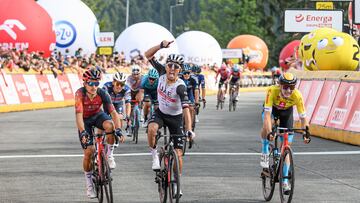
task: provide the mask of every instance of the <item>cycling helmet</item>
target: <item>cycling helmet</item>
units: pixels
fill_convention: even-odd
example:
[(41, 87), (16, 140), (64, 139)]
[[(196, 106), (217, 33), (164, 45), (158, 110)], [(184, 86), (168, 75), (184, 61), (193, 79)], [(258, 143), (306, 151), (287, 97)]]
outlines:
[(159, 78), (159, 74), (157, 70), (153, 68), (152, 68), (148, 71), (148, 75), (151, 79), (152, 78), (158, 79)]
[(136, 65), (132, 65), (131, 67), (131, 71), (133, 75), (134, 73), (137, 74), (141, 72), (141, 67), (140, 66), (135, 64)]
[(184, 57), (181, 55), (171, 54), (167, 57), (166, 62), (167, 63), (172, 62), (178, 64), (182, 67), (184, 64)]
[(183, 72), (191, 72), (192, 71), (192, 67), (188, 64), (184, 64), (183, 68)]
[(238, 64), (235, 64), (233, 67), (233, 71), (235, 72), (239, 72), (239, 69)]
[(113, 79), (115, 81), (121, 82), (125, 82), (126, 81), (126, 77), (124, 73), (118, 72), (114, 74)]
[(83, 81), (85, 82), (91, 80), (100, 80), (101, 78), (101, 71), (97, 69), (91, 68), (93, 69), (90, 69), (86, 70), (83, 74)]
[(227, 68), (226, 64), (224, 62), (221, 66), (221, 70), (226, 70)]
[(281, 85), (295, 85), (297, 81), (296, 75), (295, 77), (292, 73), (290, 73), (286, 72), (288, 73), (284, 73), (279, 77), (279, 81)]
[(194, 70), (192, 71), (198, 74), (201, 73), (201, 67), (197, 65), (194, 65), (192, 70)]

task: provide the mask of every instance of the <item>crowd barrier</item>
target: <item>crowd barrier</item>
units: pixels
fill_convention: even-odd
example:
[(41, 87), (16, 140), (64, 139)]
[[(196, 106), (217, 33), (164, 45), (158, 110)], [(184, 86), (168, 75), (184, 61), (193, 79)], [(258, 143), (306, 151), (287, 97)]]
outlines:
[[(2, 73), (0, 76), (0, 112), (5, 112), (29, 110), (49, 108), (70, 106), (74, 104), (74, 94), (76, 90), (82, 86), (81, 73), (80, 75), (75, 72), (67, 71), (63, 74), (59, 73), (56, 79), (51, 71), (40, 74), (34, 71), (26, 72), (21, 71), (15, 72), (6, 72), (1, 69)], [(241, 85), (248, 88), (241, 88), (241, 91), (264, 91), (266, 86), (271, 84), (268, 79), (269, 78), (269, 74), (262, 75), (258, 73), (251, 75), (251, 82), (249, 74), (244, 74), (244, 79)], [(211, 71), (204, 72), (206, 83), (207, 95), (214, 95), (217, 91), (217, 86), (215, 83), (215, 72)], [(101, 82), (101, 87), (105, 82), (112, 81), (114, 70), (113, 70), (106, 74), (105, 73)], [(125, 74), (129, 74), (129, 72), (124, 69)]]
[[(360, 72), (334, 71), (327, 71), (315, 72), (290, 70), (301, 79), (298, 85), (298, 87), (303, 96), (307, 113), (307, 117), (310, 123), (311, 134), (328, 139), (334, 140), (355, 145), (360, 145)], [(294, 109), (294, 118), (299, 125), (299, 118), (295, 107)]]

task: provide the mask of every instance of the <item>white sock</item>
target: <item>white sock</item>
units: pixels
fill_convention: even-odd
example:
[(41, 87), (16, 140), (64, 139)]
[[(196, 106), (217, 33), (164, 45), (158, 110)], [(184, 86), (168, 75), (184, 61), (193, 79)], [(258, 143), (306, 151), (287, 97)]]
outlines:
[(94, 172), (90, 171), (88, 172), (84, 171), (84, 173), (86, 181), (86, 185), (89, 186), (93, 184), (92, 179), (92, 173)]

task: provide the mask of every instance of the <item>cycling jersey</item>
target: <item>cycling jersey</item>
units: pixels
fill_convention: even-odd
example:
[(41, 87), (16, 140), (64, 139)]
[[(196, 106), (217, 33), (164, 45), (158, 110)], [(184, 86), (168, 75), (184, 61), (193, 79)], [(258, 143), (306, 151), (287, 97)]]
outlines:
[(143, 76), (140, 76), (138, 81), (135, 80), (132, 75), (131, 75), (127, 77), (126, 84), (127, 85), (130, 87), (131, 91), (135, 91), (135, 92), (139, 90), (141, 85), (142, 77)]
[(231, 86), (233, 84), (235, 84), (240, 80), (241, 74), (242, 73), (238, 72), (231, 71), (230, 77), (231, 77), (230, 82)]
[(75, 96), (75, 109), (76, 113), (83, 113), (83, 119), (88, 118), (95, 115), (100, 112), (102, 112), (102, 111), (101, 107), (102, 105), (106, 112), (111, 112), (115, 110), (110, 97), (108, 93), (104, 90), (100, 88), (97, 89), (97, 93), (95, 97), (91, 100), (90, 99), (86, 94), (86, 92), (85, 87), (81, 87), (76, 91)]
[(152, 85), (150, 83), (148, 78), (150, 77), (147, 75), (145, 75), (142, 79), (140, 88), (143, 89), (144, 89), (144, 98), (145, 96), (146, 98), (147, 94), (154, 103), (157, 99), (157, 93), (158, 79), (156, 79)]
[[(114, 89), (113, 84), (112, 82), (108, 82), (104, 84), (103, 89), (108, 92), (111, 98), (111, 100), (115, 108), (118, 113), (122, 113), (123, 112), (122, 110), (124, 102), (125, 100), (125, 103), (130, 103), (131, 99), (131, 91), (129, 86), (125, 85), (122, 90), (118, 93), (116, 94), (113, 89)], [(107, 113), (109, 113), (108, 111)]]
[(220, 73), (220, 76), (221, 80), (225, 80), (229, 78), (230, 77), (230, 73), (229, 69), (221, 69), (217, 71), (216, 78), (217, 78)]
[(163, 114), (176, 116), (175, 115), (182, 114), (182, 109), (189, 107), (188, 100), (188, 95), (187, 95), (185, 83), (179, 77), (174, 83), (168, 84), (167, 81), (166, 72), (165, 67), (153, 58), (149, 61), (154, 68), (158, 71), (160, 76), (159, 78), (157, 91), (158, 95), (159, 109)]
[(196, 78), (197, 76), (198, 81), (196, 82), (198, 82), (198, 86), (202, 88), (203, 90), (205, 87), (205, 78), (203, 74), (195, 74)]
[(292, 93), (289, 98), (285, 98), (281, 96), (281, 92), (280, 87), (281, 86), (275, 85), (268, 87), (264, 107), (264, 111), (268, 111), (271, 112), (273, 107), (280, 110), (286, 110), (290, 108), (295, 105), (297, 108), (298, 113), (301, 118), (305, 118), (306, 116), (306, 112), (305, 110), (303, 98), (301, 93), (298, 89), (294, 89)]
[(188, 96), (190, 102), (194, 104), (195, 102), (195, 90), (198, 89), (198, 85), (196, 80), (192, 77), (191, 77), (187, 80), (186, 80), (183, 75), (181, 78), (184, 82), (187, 88), (187, 92)]

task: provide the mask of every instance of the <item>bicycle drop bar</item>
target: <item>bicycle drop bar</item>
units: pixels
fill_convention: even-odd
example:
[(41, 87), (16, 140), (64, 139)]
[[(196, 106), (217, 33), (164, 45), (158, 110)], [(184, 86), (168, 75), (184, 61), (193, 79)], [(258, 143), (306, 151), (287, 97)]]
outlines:
[(115, 131), (108, 133), (104, 133), (107, 135), (113, 135), (113, 136), (115, 139), (115, 145), (118, 145), (119, 144), (119, 140), (118, 136), (115, 135)]

